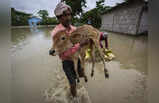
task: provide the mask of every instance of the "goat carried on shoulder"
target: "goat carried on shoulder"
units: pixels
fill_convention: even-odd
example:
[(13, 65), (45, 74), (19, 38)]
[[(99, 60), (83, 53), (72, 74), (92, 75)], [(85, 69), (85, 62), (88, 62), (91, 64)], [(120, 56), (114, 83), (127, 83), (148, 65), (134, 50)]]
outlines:
[[(80, 49), (80, 50), (73, 55), (71, 57), (74, 63), (75, 67), (75, 71), (78, 79), (77, 80), (79, 83), (79, 76), (77, 71), (77, 67), (78, 59), (80, 56), (81, 64), (82, 68), (85, 68), (85, 59), (86, 53), (85, 55), (87, 49), (91, 48), (91, 57), (92, 65), (91, 76), (95, 75), (94, 74), (95, 59), (95, 55), (96, 49), (97, 49), (99, 53), (99, 57), (100, 57), (103, 63), (104, 67), (104, 72), (105, 78), (109, 78), (109, 74), (107, 69), (106, 67), (105, 60), (107, 61), (109, 61), (109, 59), (106, 60), (104, 57), (104, 54), (100, 46), (99, 39), (100, 37), (99, 32), (100, 34), (99, 30), (98, 30), (93, 27), (89, 25), (84, 25), (79, 27), (73, 32), (72, 32), (70, 36), (68, 37), (64, 31), (59, 32), (58, 35), (56, 35), (55, 34), (53, 42), (54, 41), (53, 45), (51, 49), (54, 50), (54, 54), (57, 55), (72, 47), (75, 44), (79, 43), (83, 40), (89, 40), (89, 43), (81, 48)], [(85, 81), (87, 81), (87, 77), (85, 75)]]

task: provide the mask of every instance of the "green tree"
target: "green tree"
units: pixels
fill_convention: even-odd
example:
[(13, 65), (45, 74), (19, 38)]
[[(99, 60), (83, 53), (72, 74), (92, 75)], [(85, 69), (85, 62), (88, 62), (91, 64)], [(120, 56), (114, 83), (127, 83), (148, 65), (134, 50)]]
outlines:
[(91, 18), (92, 27), (93, 26), (97, 28), (100, 28), (101, 26), (101, 14), (110, 9), (112, 7), (106, 6), (104, 6), (104, 4), (105, 0), (99, 0), (97, 1), (96, 2), (96, 7), (94, 9), (90, 10), (83, 14), (81, 18), (81, 22), (86, 23), (88, 22), (88, 18)]
[(105, 0), (98, 0), (100, 1), (96, 1), (96, 7), (99, 13), (100, 13), (101, 15), (102, 11), (104, 11), (104, 4)]
[(20, 11), (15, 10), (17, 9), (11, 8), (11, 22), (12, 20), (11, 25), (14, 26), (19, 26), (28, 25), (28, 21), (29, 17), (33, 14), (30, 14)]
[(38, 13), (40, 17), (45, 18), (49, 17), (48, 16), (48, 14), (47, 10), (40, 10)]
[(102, 14), (103, 13), (108, 10), (112, 8), (109, 6), (104, 6), (105, 0), (98, 0), (100, 1), (96, 1), (96, 7), (98, 11), (98, 13)]
[(47, 10), (40, 10), (39, 9), (38, 14), (42, 19), (42, 23), (40, 24), (47, 24), (48, 20), (48, 14)]
[(58, 24), (58, 22), (56, 18), (57, 17), (48, 17), (48, 20), (47, 25), (54, 25)]
[(97, 8), (95, 8), (93, 9), (89, 11), (88, 11), (82, 15), (81, 20), (82, 23), (87, 24), (88, 20), (88, 18), (91, 18), (91, 23), (93, 24), (90, 24), (96, 28), (100, 28), (101, 22), (100, 14), (98, 12)]
[(65, 1), (67, 5), (68, 3), (69, 7), (70, 5), (72, 9), (72, 15), (74, 16), (81, 15), (83, 12), (83, 8), (86, 7), (86, 0), (63, 0), (61, 1)]

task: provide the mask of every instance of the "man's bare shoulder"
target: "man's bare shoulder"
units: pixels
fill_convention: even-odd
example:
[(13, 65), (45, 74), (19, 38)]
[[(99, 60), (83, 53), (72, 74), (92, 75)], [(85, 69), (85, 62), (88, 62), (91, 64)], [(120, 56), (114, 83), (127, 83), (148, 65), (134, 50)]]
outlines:
[(53, 37), (55, 35), (60, 31), (64, 30), (64, 28), (60, 25), (62, 24), (59, 24), (55, 26), (51, 32), (51, 36)]
[(52, 32), (57, 30), (58, 29), (60, 24), (56, 25), (52, 30)]

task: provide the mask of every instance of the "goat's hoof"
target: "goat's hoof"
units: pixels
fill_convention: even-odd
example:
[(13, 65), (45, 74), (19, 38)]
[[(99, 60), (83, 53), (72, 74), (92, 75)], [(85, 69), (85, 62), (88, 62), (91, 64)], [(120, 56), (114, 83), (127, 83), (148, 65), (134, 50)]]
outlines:
[(109, 78), (109, 73), (107, 71), (105, 74), (105, 78)]
[(81, 82), (79, 81), (81, 80), (77, 79), (77, 83)]
[(88, 81), (87, 77), (83, 78), (85, 79), (85, 82), (89, 82)]
[(95, 74), (91, 73), (91, 77), (93, 77), (93, 75)]

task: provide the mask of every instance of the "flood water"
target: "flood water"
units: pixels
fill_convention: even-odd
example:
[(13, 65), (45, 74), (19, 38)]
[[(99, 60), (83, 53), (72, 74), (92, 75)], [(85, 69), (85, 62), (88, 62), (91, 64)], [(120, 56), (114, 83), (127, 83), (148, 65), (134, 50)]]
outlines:
[[(108, 71), (109, 69), (110, 77), (108, 80), (104, 78), (103, 67), (102, 63), (96, 63), (95, 69), (95, 73), (93, 78), (90, 77), (91, 69), (91, 64), (86, 64), (86, 71), (88, 78), (88, 83), (84, 83), (84, 79), (80, 79), (85, 88), (92, 103), (147, 103), (147, 93), (146, 89), (147, 89), (146, 81), (148, 73), (147, 66), (147, 45), (148, 41), (146, 35), (138, 36), (130, 36), (121, 34), (113, 33), (109, 33), (109, 46), (112, 50), (116, 57), (115, 59), (107, 63), (106, 64)], [(58, 70), (60, 71), (59, 73), (64, 76), (61, 66), (61, 62), (59, 58), (50, 56), (48, 52), (52, 44), (50, 35), (50, 31), (54, 28), (41, 28), (37, 30), (23, 29), (12, 29), (12, 36), (11, 40), (12, 42), (12, 46), (10, 50), (11, 51), (12, 71), (12, 99), (13, 103), (45, 103), (44, 90), (49, 88), (58, 87), (58, 80), (56, 79)]]

